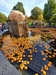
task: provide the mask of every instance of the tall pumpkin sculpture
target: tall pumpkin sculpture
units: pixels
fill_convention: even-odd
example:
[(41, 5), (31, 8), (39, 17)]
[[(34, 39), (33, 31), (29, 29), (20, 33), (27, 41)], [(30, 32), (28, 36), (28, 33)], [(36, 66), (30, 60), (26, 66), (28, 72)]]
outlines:
[(9, 15), (10, 22), (8, 22), (9, 26), (9, 31), (15, 35), (23, 36), (27, 34), (28, 28), (27, 22), (25, 20), (25, 15), (22, 14), (24, 13), (17, 11), (19, 10), (12, 10)]

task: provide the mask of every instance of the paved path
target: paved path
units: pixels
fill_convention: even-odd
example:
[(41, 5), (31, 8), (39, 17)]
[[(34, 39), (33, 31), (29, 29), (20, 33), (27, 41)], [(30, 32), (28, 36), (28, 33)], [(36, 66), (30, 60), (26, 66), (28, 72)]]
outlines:
[(6, 59), (0, 51), (0, 75), (23, 75), (18, 71), (17, 71), (15, 67), (10, 64)]

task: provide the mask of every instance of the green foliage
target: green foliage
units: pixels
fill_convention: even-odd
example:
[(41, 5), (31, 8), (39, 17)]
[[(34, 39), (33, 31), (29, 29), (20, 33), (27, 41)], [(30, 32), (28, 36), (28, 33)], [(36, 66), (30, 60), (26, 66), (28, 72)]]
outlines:
[(28, 26), (30, 27), (32, 25), (33, 21), (31, 20), (28, 21)]
[(54, 14), (51, 19), (52, 22), (56, 24), (56, 14)]
[(43, 13), (42, 13), (38, 16), (38, 20), (43, 20)]
[(42, 13), (42, 10), (38, 7), (34, 7), (32, 11), (31, 9), (31, 18), (35, 20), (39, 18), (39, 17)]
[(48, 0), (48, 3), (45, 4), (43, 14), (44, 18), (48, 23), (50, 21), (52, 16), (55, 14), (56, 14), (56, 5), (55, 0)]
[(0, 23), (6, 23), (7, 18), (4, 14), (0, 12)]
[(25, 14), (25, 10), (22, 3), (20, 2), (18, 2), (13, 8), (13, 10), (18, 10), (24, 14)]

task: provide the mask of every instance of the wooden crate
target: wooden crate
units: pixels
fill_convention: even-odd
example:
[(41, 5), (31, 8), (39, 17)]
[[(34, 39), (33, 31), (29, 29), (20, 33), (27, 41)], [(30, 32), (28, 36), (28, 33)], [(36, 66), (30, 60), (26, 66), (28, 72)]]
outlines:
[(27, 34), (28, 28), (27, 22), (19, 22), (15, 21), (12, 21), (8, 22), (8, 24), (10, 33), (14, 33), (12, 34), (17, 35), (21, 36)]

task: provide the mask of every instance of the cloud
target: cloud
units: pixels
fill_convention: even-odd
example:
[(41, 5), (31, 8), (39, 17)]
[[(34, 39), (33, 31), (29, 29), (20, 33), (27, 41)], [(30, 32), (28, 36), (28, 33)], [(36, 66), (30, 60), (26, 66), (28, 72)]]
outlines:
[(4, 1), (6, 0), (1, 0), (0, 5), (1, 6), (3, 6), (7, 8), (13, 8), (11, 7), (13, 6), (8, 3)]
[(3, 13), (7, 15), (5, 16), (8, 16), (13, 7), (13, 6), (17, 4), (17, 2), (22, 2), (25, 9), (27, 15), (30, 16), (31, 12), (32, 9), (36, 6), (40, 7), (42, 10), (46, 1), (47, 3), (47, 0), (30, 0), (32, 1), (28, 0), (0, 0), (0, 12), (4, 12)]
[(37, 1), (35, 0), (33, 0), (29, 3), (33, 4)]

